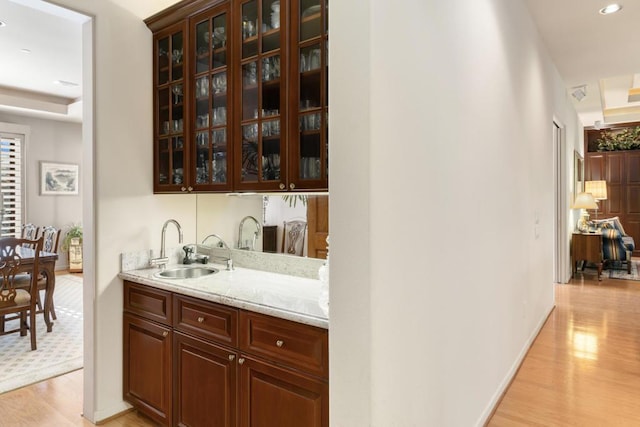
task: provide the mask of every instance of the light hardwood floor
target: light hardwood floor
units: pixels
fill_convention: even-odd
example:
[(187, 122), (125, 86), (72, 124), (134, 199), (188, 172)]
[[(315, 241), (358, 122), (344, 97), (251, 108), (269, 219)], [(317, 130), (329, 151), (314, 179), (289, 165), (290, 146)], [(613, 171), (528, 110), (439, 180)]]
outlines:
[[(92, 426), (94, 425), (81, 416), (82, 410), (82, 404), (83, 374), (81, 369), (68, 374), (57, 377), (29, 386), (0, 395), (0, 427), (63, 427)], [(144, 416), (135, 412), (130, 412), (120, 417), (101, 425), (109, 427), (137, 427), (156, 426), (153, 422)]]
[(499, 426), (640, 426), (640, 282), (604, 279), (599, 283), (594, 274), (579, 273), (570, 284), (556, 286), (556, 306), (528, 353), (515, 378), (501, 401), (488, 425)]
[[(556, 306), (527, 355), (520, 369), (489, 422), (489, 426), (640, 426), (640, 282), (605, 279), (598, 283), (594, 274), (580, 274), (570, 284), (556, 286)], [(80, 370), (50, 380), (0, 395), (0, 427), (10, 426), (41, 427), (92, 426), (82, 416), (82, 371)], [(156, 425), (135, 411), (103, 424), (109, 427), (143, 427)]]

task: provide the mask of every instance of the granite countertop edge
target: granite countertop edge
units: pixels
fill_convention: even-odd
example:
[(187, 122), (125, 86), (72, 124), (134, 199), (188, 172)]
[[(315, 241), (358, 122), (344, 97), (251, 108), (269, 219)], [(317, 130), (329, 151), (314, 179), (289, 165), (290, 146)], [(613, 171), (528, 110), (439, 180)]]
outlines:
[[(218, 290), (206, 290), (200, 288), (209, 281), (216, 281), (220, 282), (218, 274), (196, 279), (165, 279), (155, 277), (155, 273), (160, 272), (159, 268), (147, 268), (137, 270), (123, 271), (118, 274), (118, 278), (180, 294), (251, 311), (275, 317), (325, 329), (329, 329), (329, 319), (320, 315), (266, 305), (251, 299), (250, 297), (238, 298), (228, 294), (231, 286), (224, 287), (217, 286)], [(265, 273), (252, 269), (252, 273), (270, 275), (270, 280), (278, 280), (280, 276), (284, 276), (281, 280), (294, 284), (299, 281), (301, 286), (309, 285), (309, 281), (320, 283), (319, 281), (274, 273)], [(260, 289), (260, 293), (269, 293), (269, 288)], [(166, 268), (182, 267), (173, 265)], [(217, 265), (212, 266), (216, 268), (222, 268)]]

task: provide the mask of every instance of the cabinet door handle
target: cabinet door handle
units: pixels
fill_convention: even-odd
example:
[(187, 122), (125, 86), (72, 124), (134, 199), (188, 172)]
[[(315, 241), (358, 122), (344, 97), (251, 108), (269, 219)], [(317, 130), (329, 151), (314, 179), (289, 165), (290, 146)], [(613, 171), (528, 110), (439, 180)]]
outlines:
[(184, 192), (186, 192), (186, 187), (181, 187), (181, 191)]
[(291, 190), (295, 189), (295, 185), (294, 183), (290, 183), (290, 184), (289, 186)]
[(165, 331), (162, 333), (163, 337), (167, 337), (168, 335), (168, 331)]
[(231, 354), (228, 356), (228, 358), (231, 362), (232, 361), (235, 359), (235, 355)]
[(286, 187), (284, 183), (280, 183), (279, 186), (280, 189), (283, 190), (286, 188)]
[(193, 190), (193, 187), (190, 186), (186, 189), (190, 192)]
[(244, 364), (245, 360), (244, 358), (240, 358), (239, 357), (238, 362), (240, 365)]
[(281, 340), (277, 340), (276, 342), (276, 346), (280, 348), (283, 347), (284, 343), (285, 342)]
[(205, 319), (203, 318), (205, 317), (198, 317), (197, 319), (198, 323), (203, 323)]

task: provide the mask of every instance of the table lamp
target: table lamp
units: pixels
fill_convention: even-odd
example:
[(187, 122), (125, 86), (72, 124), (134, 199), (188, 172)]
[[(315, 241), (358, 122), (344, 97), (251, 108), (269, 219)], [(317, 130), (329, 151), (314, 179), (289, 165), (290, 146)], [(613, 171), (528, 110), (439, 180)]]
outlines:
[[(607, 188), (606, 181), (602, 180), (596, 181), (585, 181), (585, 193), (591, 193), (596, 201), (596, 205), (600, 200), (607, 200)], [(598, 217), (598, 207), (596, 207), (596, 220)]]
[(571, 209), (582, 209), (583, 211), (580, 218), (577, 223), (577, 229), (582, 232), (588, 232), (588, 226), (587, 222), (589, 218), (589, 214), (586, 209), (597, 209), (597, 204), (592, 194), (587, 192), (583, 192), (578, 194)]

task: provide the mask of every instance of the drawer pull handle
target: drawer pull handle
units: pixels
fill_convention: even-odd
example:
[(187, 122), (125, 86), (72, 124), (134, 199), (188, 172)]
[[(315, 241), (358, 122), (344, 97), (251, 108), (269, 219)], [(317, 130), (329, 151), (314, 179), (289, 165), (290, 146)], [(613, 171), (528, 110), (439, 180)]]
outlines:
[(203, 318), (205, 317), (198, 317), (198, 320), (197, 318), (198, 323), (203, 323), (205, 319)]
[(228, 358), (231, 362), (232, 361), (235, 359), (235, 355), (232, 354), (228, 356)]
[(276, 346), (280, 348), (283, 347), (284, 343), (282, 340), (277, 340), (276, 342)]
[(162, 333), (163, 337), (167, 337), (168, 335), (168, 331), (165, 331)]
[(239, 357), (238, 362), (240, 365), (244, 364), (245, 360), (244, 358), (240, 358)]

